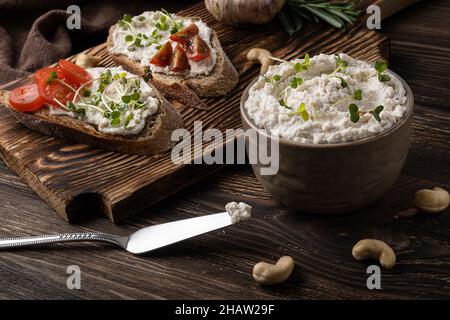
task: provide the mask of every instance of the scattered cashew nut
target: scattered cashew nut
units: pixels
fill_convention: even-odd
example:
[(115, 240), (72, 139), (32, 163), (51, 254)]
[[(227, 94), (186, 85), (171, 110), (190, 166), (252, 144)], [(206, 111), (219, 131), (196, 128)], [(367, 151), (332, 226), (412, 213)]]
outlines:
[(255, 265), (253, 269), (253, 278), (259, 283), (263, 285), (269, 285), (278, 284), (283, 282), (288, 279), (292, 272), (295, 264), (293, 258), (289, 256), (284, 256), (279, 259), (275, 265), (268, 263), (264, 262), (260, 262)]
[(423, 189), (416, 192), (414, 196), (414, 203), (422, 212), (427, 213), (437, 213), (445, 210), (449, 206), (450, 202), (450, 197), (449, 193), (445, 190), (436, 186), (435, 188), (431, 189)]
[(271, 57), (271, 53), (268, 50), (260, 48), (253, 48), (248, 51), (247, 55), (247, 59), (252, 62), (258, 62), (262, 65), (261, 66), (260, 74), (265, 74), (268, 70), (269, 66), (272, 65), (273, 61), (270, 57)]
[(83, 67), (95, 67), (100, 63), (101, 59), (100, 57), (90, 55), (82, 53), (77, 56), (75, 64), (76, 64)]
[(382, 241), (374, 239), (363, 239), (358, 242), (353, 246), (352, 253), (353, 257), (357, 260), (372, 259), (378, 259), (381, 265), (387, 269), (391, 269), (395, 264), (396, 260), (396, 256), (392, 248)]

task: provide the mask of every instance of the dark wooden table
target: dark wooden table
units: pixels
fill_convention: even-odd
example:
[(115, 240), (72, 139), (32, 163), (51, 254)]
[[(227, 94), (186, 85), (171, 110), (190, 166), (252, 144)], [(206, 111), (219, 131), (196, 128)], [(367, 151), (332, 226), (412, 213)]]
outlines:
[[(145, 256), (135, 257), (111, 246), (100, 244), (72, 244), (43, 247), (36, 249), (0, 252), (0, 298), (77, 299), (98, 298), (203, 299), (301, 299), (330, 298), (334, 299), (385, 298), (450, 298), (450, 211), (435, 215), (397, 216), (411, 207), (411, 197), (418, 188), (438, 186), (450, 189), (450, 4), (450, 0), (423, 1), (388, 19), (382, 25), (382, 31), (392, 37), (391, 67), (409, 82), (416, 96), (413, 144), (404, 170), (391, 192), (371, 207), (351, 215), (332, 217), (298, 214), (280, 205), (269, 196), (258, 183), (248, 166), (230, 166), (157, 205), (152, 207), (122, 226), (115, 226), (104, 219), (94, 219), (75, 226), (69, 225), (57, 215), (13, 173), (0, 162), (0, 237), (58, 232), (97, 231), (126, 234), (144, 226), (221, 211), (225, 203), (232, 201), (245, 201), (254, 207), (254, 221), (218, 232), (213, 232)], [(350, 254), (354, 242), (364, 237), (375, 237), (389, 242), (397, 252), (398, 264), (392, 271), (382, 270), (382, 290), (367, 290), (366, 285), (366, 268), (369, 264), (355, 261)], [(284, 284), (270, 288), (259, 287), (250, 276), (253, 265), (260, 260), (272, 261), (283, 255), (293, 255), (297, 265), (292, 277)], [(68, 265), (79, 265), (81, 272), (81, 290), (68, 290), (66, 286)]]

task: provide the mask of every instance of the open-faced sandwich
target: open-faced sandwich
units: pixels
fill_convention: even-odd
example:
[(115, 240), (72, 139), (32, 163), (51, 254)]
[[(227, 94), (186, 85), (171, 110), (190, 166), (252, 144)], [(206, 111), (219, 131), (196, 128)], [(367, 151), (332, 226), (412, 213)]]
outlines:
[(116, 24), (111, 27), (107, 41), (108, 49), (113, 61), (127, 70), (139, 75), (144, 75), (150, 73), (153, 84), (164, 94), (173, 98), (192, 99), (180, 85), (193, 91), (198, 95), (206, 97), (224, 95), (234, 88), (238, 82), (238, 74), (223, 50), (215, 32), (199, 19), (178, 16), (164, 11), (149, 11), (133, 17), (126, 15)]
[(110, 68), (83, 68), (65, 60), (60, 60), (58, 66), (45, 68), (36, 72), (33, 77), (34, 81), (8, 92), (1, 92), (1, 100), (23, 124), (35, 131), (119, 152), (138, 154), (155, 154), (172, 148), (171, 135), (172, 131), (183, 126), (181, 117), (171, 104), (150, 84), (141, 77), (127, 72), (120, 67)]

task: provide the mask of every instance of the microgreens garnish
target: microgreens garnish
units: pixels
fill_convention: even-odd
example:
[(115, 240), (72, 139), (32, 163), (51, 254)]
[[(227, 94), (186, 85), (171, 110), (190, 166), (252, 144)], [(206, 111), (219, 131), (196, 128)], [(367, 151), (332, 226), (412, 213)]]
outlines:
[(167, 16), (165, 15), (161, 15), (159, 22), (156, 23), (155, 26), (158, 29), (163, 31), (167, 30), (168, 26), (166, 22), (167, 20)]
[(391, 80), (391, 77), (385, 73), (388, 67), (386, 63), (380, 60), (381, 61), (376, 61), (374, 67), (377, 73), (378, 79), (381, 82), (387, 82)]
[(373, 115), (373, 117), (379, 122), (381, 122), (380, 113), (383, 111), (384, 107), (385, 106), (380, 105), (378, 106), (374, 109), (369, 112)]
[(305, 104), (302, 102), (299, 106), (295, 112), (292, 112), (288, 115), (293, 116), (297, 115), (300, 116), (304, 121), (308, 121), (309, 119), (309, 113), (306, 111)]
[(90, 97), (91, 95), (91, 91), (88, 89), (83, 89), (83, 94), (82, 92), (83, 97)]
[(354, 91), (352, 95), (351, 94), (347, 95), (340, 99), (335, 102), (332, 106), (335, 106), (343, 102), (349, 100), (347, 99), (352, 99), (357, 101), (361, 101), (363, 98), (363, 96), (362, 89), (358, 89)]
[(353, 123), (357, 123), (358, 122), (360, 118), (359, 113), (359, 109), (357, 105), (352, 103), (352, 104), (349, 105), (348, 108), (350, 115), (350, 119)]
[(279, 102), (280, 106), (281, 106), (290, 110), (293, 110), (292, 107), (291, 107), (287, 105), (284, 99), (280, 99)]
[(119, 25), (124, 28), (130, 27), (130, 25), (132, 21), (132, 16), (127, 14), (126, 13), (120, 21), (119, 19)]
[(295, 71), (298, 72), (304, 71), (309, 69), (310, 65), (310, 57), (308, 53), (306, 53), (302, 62), (298, 62), (294, 64)]
[(131, 112), (126, 118), (124, 126), (126, 129), (133, 118), (134, 117), (134, 113)]
[(277, 75), (275, 75), (270, 78), (265, 77), (265, 81), (268, 83), (274, 84), (274, 83), (279, 81), (281, 80), (281, 76), (276, 74)]
[(345, 71), (348, 66), (348, 62), (344, 60), (340, 57), (339, 56), (335, 56), (335, 60), (337, 69), (336, 70), (335, 72), (345, 72)]
[(110, 125), (116, 126), (120, 124), (121, 122), (120, 115), (121, 117), (121, 112), (119, 111), (113, 111), (112, 113), (111, 111), (110, 118), (112, 119), (110, 123), (112, 124)]
[(358, 101), (362, 100), (362, 90), (360, 89), (358, 89), (354, 91), (353, 95), (353, 99)]
[(290, 87), (294, 89), (295, 89), (301, 85), (303, 84), (304, 80), (302, 78), (298, 77), (293, 77), (292, 79), (291, 77), (290, 83)]
[(339, 76), (336, 76), (336, 78), (340, 79), (341, 83), (341, 87), (344, 88), (348, 87), (348, 84), (344, 78)]
[(100, 79), (100, 84), (97, 90), (98, 92), (102, 93), (106, 87), (107, 86), (112, 82), (112, 74), (110, 70), (108, 69), (107, 71), (101, 74)]
[(51, 72), (50, 73), (50, 74), (46, 81), (46, 84), (50, 84), (53, 80), (57, 79), (57, 72), (53, 71)]
[[(353, 123), (357, 123), (360, 119), (360, 112), (358, 106), (355, 104), (350, 104), (348, 107), (348, 108), (350, 115), (350, 119)], [(369, 111), (370, 115), (371, 113), (376, 120), (376, 121), (381, 122), (380, 113), (383, 111), (384, 107), (385, 106), (380, 105), (373, 109), (374, 110)]]
[(66, 103), (66, 107), (71, 111), (76, 113), (81, 117), (85, 117), (86, 113), (86, 112), (85, 108), (79, 107), (78, 107), (71, 101), (69, 101)]
[(183, 23), (182, 21), (178, 22), (173, 18), (172, 14), (170, 14), (167, 10), (163, 9), (161, 9), (161, 10), (166, 17), (166, 18), (170, 20), (170, 33), (173, 34), (177, 32), (183, 28)]
[[(113, 73), (108, 69), (97, 78), (91, 81), (97, 81), (98, 85), (98, 89), (94, 91), (88, 89), (81, 86), (75, 94), (78, 100), (67, 101), (66, 106), (59, 101), (54, 101), (68, 111), (72, 111), (81, 117), (85, 117), (87, 112), (99, 112), (103, 117), (107, 118), (111, 126), (124, 126), (124, 128), (129, 128), (132, 120), (136, 114), (136, 110), (145, 108), (151, 100), (145, 101), (141, 101), (141, 81), (137, 76), (127, 77), (127, 72)], [(60, 81), (58, 78), (56, 81)]]

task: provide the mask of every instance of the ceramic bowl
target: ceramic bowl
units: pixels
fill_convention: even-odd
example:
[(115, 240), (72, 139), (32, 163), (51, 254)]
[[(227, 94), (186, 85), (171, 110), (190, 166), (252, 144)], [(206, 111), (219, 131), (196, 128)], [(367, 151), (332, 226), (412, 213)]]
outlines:
[[(393, 72), (388, 71), (401, 80), (407, 94), (408, 111), (404, 118), (395, 125), (387, 130), (374, 136), (353, 142), (334, 144), (305, 144), (293, 142), (283, 138), (279, 139), (279, 171), (274, 175), (260, 175), (261, 163), (252, 164), (253, 171), (259, 181), (270, 194), (287, 206), (299, 211), (326, 214), (338, 214), (358, 210), (372, 203), (388, 191), (397, 179), (404, 165), (409, 150), (413, 113), (414, 99), (411, 89), (403, 79)], [(267, 133), (256, 126), (248, 115), (244, 105), (248, 97), (250, 87), (255, 83), (256, 78), (245, 90), (241, 99), (241, 117), (244, 130), (251, 129), (258, 130), (258, 134), (273, 140)], [(246, 145), (248, 153), (248, 140)]]

